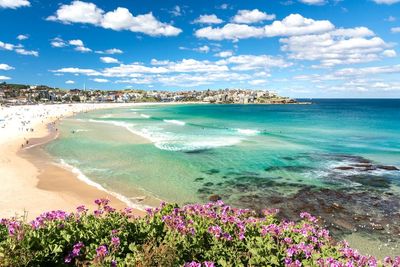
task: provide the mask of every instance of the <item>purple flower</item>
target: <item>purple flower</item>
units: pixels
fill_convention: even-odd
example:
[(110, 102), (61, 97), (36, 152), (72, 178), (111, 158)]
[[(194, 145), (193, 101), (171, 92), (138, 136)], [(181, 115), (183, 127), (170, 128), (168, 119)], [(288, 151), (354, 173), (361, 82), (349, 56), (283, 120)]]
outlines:
[(108, 250), (106, 246), (107, 245), (103, 245), (99, 246), (96, 250), (97, 257), (102, 258), (103, 258), (108, 254)]
[(105, 207), (104, 205), (104, 210), (108, 213), (115, 212), (116, 209), (111, 207), (107, 205)]
[(100, 206), (104, 206), (108, 205), (110, 201), (108, 199), (102, 198), (101, 199), (97, 199), (93, 202), (96, 204)]
[(119, 237), (113, 237), (112, 236), (111, 241), (112, 246), (117, 247), (120, 245), (120, 241)]
[(71, 253), (72, 256), (75, 257), (79, 256), (80, 252), (80, 251), (84, 246), (83, 242), (80, 242), (76, 243), (73, 247), (73, 249)]
[(243, 232), (240, 232), (239, 235), (239, 240), (241, 240), (245, 239), (245, 236)]
[(214, 262), (208, 261), (203, 262), (204, 266), (207, 267), (215, 267), (215, 266)]
[(111, 231), (112, 235), (116, 235), (120, 232), (119, 231), (115, 229)]
[(284, 240), (285, 243), (288, 244), (292, 244), (293, 240), (291, 238), (287, 237), (285, 237)]
[(78, 213), (85, 213), (89, 210), (83, 205), (81, 205), (76, 208), (76, 209)]
[(83, 242), (78, 242), (73, 246), (73, 250), (65, 257), (65, 263), (71, 263), (74, 258), (79, 256), (81, 250), (84, 246)]
[(208, 228), (208, 232), (212, 234), (217, 238), (220, 238), (221, 234), (222, 231), (220, 226), (216, 225), (215, 226), (211, 226)]
[(72, 261), (72, 257), (69, 255), (65, 257), (64, 262), (67, 263), (71, 263)]
[(191, 262), (189, 262), (185, 263), (184, 267), (201, 267), (201, 263), (200, 263), (193, 261)]
[(300, 215), (301, 218), (309, 220), (309, 221), (314, 223), (318, 221), (316, 217), (313, 216), (307, 212), (301, 212)]
[(98, 217), (104, 213), (105, 212), (101, 209), (97, 210), (95, 210), (94, 213), (95, 216)]
[(267, 209), (263, 211), (263, 212), (265, 216), (269, 216), (273, 215), (273, 216), (279, 213), (280, 211), (279, 209), (273, 208), (271, 209)]

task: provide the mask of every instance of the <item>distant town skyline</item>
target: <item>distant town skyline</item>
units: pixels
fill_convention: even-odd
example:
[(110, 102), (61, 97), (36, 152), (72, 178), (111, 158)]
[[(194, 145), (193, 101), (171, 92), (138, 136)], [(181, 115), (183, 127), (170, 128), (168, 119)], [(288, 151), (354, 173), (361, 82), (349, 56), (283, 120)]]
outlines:
[(400, 97), (400, 62), (399, 58), (400, 24), (400, 0), (284, 0), (268, 1), (262, 0), (242, 1), (101, 1), (0, 0), (0, 22), (3, 26), (0, 36), (0, 82), (23, 84), (41, 84), (68, 89), (79, 88), (110, 90), (133, 88), (149, 90), (198, 90), (228, 88), (243, 88), (272, 90), (289, 97)]

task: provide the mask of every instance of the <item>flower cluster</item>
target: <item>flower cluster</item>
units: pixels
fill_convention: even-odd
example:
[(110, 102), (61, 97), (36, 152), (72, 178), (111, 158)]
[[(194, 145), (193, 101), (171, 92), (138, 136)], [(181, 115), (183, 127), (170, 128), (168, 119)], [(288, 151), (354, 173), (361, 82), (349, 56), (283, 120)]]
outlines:
[(214, 262), (208, 261), (202, 262), (204, 263), (193, 261), (192, 262), (188, 262), (184, 264), (184, 267), (215, 267), (215, 266)]
[(32, 228), (37, 229), (44, 226), (47, 223), (45, 222), (58, 221), (63, 221), (67, 219), (70, 214), (67, 213), (61, 210), (56, 210), (58, 211), (53, 211), (42, 213), (41, 215), (31, 222), (31, 224)]
[(400, 257), (387, 257), (381, 262), (374, 257), (361, 255), (358, 251), (353, 249), (345, 242), (335, 243), (327, 230), (319, 225), (317, 218), (305, 212), (301, 212), (299, 222), (277, 220), (278, 209), (265, 210), (263, 217), (258, 216), (253, 210), (233, 208), (220, 201), (204, 204), (193, 204), (180, 207), (176, 205), (163, 203), (159, 208), (147, 209), (147, 216), (135, 217), (129, 208), (119, 211), (111, 207), (108, 199), (96, 199), (98, 208), (90, 213), (85, 206), (79, 206), (74, 214), (61, 211), (53, 211), (44, 213), (29, 223), (14, 218), (0, 220), (0, 262), (2, 266), (44, 266), (51, 261), (52, 265), (79, 264), (114, 266), (120, 265), (125, 266), (174, 266), (197, 267), (234, 266), (282, 266), (293, 267), (308, 266), (331, 267), (400, 267)]
[(73, 259), (79, 256), (81, 252), (81, 250), (84, 246), (85, 245), (81, 242), (79, 242), (74, 245), (72, 250), (65, 258), (65, 263), (71, 263)]

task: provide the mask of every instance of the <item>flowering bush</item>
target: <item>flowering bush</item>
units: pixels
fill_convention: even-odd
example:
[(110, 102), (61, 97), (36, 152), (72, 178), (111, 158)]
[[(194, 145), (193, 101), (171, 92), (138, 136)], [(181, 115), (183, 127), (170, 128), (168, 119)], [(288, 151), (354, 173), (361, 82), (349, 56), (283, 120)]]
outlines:
[(278, 210), (266, 210), (262, 219), (251, 210), (231, 208), (220, 201), (203, 205), (188, 205), (181, 208), (172, 204), (162, 204), (160, 208), (146, 210), (148, 215), (138, 218), (133, 216), (129, 208), (119, 212), (109, 206), (108, 200), (100, 199), (95, 201), (99, 208), (90, 214), (84, 206), (78, 207), (76, 212), (68, 213), (61, 211), (46, 212), (30, 223), (15, 219), (1, 219), (0, 224), (0, 266), (66, 266), (70, 265), (83, 266), (89, 265), (98, 266), (174, 266), (197, 267), (228, 266), (315, 266), (323, 267), (334, 266), (350, 267), (373, 266), (400, 266), (400, 258), (385, 258), (383, 262), (379, 262), (373, 257), (360, 255), (357, 251), (352, 249), (344, 242), (335, 245), (327, 231), (319, 226), (316, 218), (307, 213), (300, 213), (300, 222), (280, 221), (275, 216)]

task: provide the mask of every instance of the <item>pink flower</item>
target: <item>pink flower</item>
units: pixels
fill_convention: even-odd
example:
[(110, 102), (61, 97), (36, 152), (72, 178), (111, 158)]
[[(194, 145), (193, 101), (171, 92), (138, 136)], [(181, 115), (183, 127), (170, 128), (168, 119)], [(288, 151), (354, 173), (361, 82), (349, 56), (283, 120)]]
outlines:
[(106, 246), (104, 245), (99, 246), (96, 250), (96, 253), (97, 257), (102, 258), (103, 258), (108, 254), (108, 250)]
[(211, 226), (208, 228), (208, 232), (212, 234), (217, 238), (220, 238), (221, 234), (222, 231), (220, 226), (216, 225), (215, 226)]
[(201, 267), (201, 263), (200, 263), (193, 261), (191, 262), (189, 262), (185, 263), (184, 267)]
[(269, 209), (263, 210), (263, 214), (266, 216), (270, 216), (273, 215), (273, 216), (279, 213), (280, 211), (279, 209), (273, 208), (271, 209)]
[(119, 237), (113, 237), (112, 236), (111, 241), (112, 246), (117, 247), (120, 245), (120, 241)]
[(110, 201), (108, 199), (102, 198), (101, 199), (97, 199), (93, 202), (96, 204), (100, 206), (104, 206), (108, 205)]
[(85, 213), (89, 210), (83, 205), (81, 205), (76, 208), (76, 209), (78, 213)]
[(301, 218), (309, 220), (309, 221), (314, 223), (318, 221), (316, 217), (313, 216), (307, 212), (301, 212), (300, 215)]

